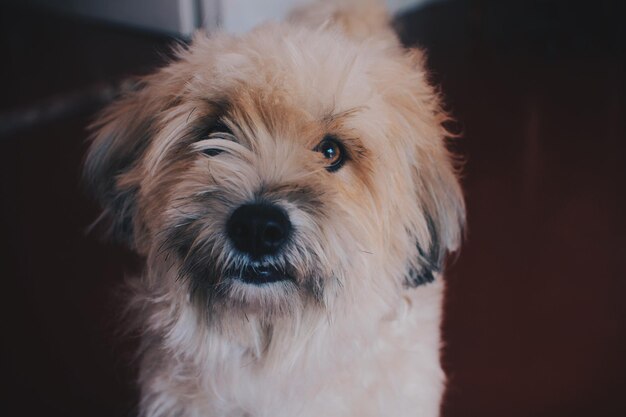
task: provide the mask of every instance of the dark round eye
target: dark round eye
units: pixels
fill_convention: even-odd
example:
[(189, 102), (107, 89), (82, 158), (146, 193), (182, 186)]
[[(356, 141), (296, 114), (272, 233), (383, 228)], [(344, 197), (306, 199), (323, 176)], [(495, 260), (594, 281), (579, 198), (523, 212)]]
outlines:
[[(226, 124), (222, 119), (216, 119), (214, 123), (209, 126), (202, 135), (202, 139), (205, 139), (212, 135), (219, 135), (223, 136), (227, 135), (234, 136), (232, 131)], [(201, 151), (208, 156), (216, 156), (222, 153), (224, 151), (220, 149), (208, 148)]]
[(334, 172), (343, 166), (345, 159), (345, 151), (340, 141), (332, 136), (326, 136), (316, 147), (314, 150), (321, 153), (327, 163), (326, 169), (330, 172)]
[(216, 156), (222, 153), (224, 151), (220, 149), (211, 148), (206, 149), (202, 150), (202, 154), (203, 153), (208, 156)]

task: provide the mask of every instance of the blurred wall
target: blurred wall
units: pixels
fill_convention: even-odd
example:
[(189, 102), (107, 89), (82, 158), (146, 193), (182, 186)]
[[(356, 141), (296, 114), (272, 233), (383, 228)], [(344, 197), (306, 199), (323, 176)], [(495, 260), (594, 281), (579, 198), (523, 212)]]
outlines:
[[(28, 3), (60, 12), (122, 24), (149, 30), (187, 37), (199, 26), (199, 15), (202, 2), (195, 0), (24, 0)], [(205, 3), (214, 3), (219, 0), (205, 0)]]
[[(310, 0), (23, 0), (37, 6), (85, 17), (98, 19), (188, 38), (196, 28), (214, 29), (218, 25), (229, 32), (242, 33), (267, 20), (280, 20), (294, 7), (312, 1)], [(435, 0), (386, 0), (392, 13), (434, 1)], [(9, 0), (17, 2), (20, 0)]]
[[(221, 0), (220, 11), (221, 9), (221, 23), (222, 27), (231, 32), (240, 33), (246, 32), (261, 22), (268, 20), (279, 20), (285, 16), (293, 7), (311, 2), (311, 0)], [(385, 0), (391, 13), (396, 13), (402, 10), (432, 2), (434, 0)]]

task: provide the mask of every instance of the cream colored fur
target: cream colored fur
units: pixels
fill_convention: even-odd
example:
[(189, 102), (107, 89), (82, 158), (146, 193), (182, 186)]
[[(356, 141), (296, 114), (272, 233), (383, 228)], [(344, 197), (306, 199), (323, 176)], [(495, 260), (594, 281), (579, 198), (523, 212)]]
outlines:
[[(444, 288), (439, 255), (458, 248), (465, 209), (451, 158), (445, 146), (444, 114), (424, 68), (420, 51), (403, 49), (387, 24), (387, 17), (378, 1), (323, 2), (295, 12), (286, 23), (265, 25), (242, 37), (198, 34), (190, 47), (179, 51), (173, 63), (141, 81), (138, 87), (107, 109), (94, 126), (94, 137), (86, 164), (86, 178), (100, 200), (115, 232), (147, 260), (144, 275), (132, 280), (131, 315), (143, 337), (140, 379), (142, 417), (243, 417), (438, 416), (445, 380), (439, 361), (441, 307)], [(247, 261), (231, 247), (223, 232), (225, 220), (236, 206), (260, 198), (278, 204), (287, 211), (295, 229), (293, 241), (274, 262), (292, 267), (295, 279), (257, 286), (237, 280), (217, 281), (208, 289), (193, 290), (184, 265), (196, 256), (223, 267), (238, 268)], [(338, 172), (328, 172), (315, 147), (328, 131), (341, 138), (351, 157)], [(202, 136), (198, 127), (218, 113), (235, 137), (213, 134)], [(434, 282), (411, 282), (411, 278), (432, 270)], [(223, 151), (210, 158), (201, 152), (209, 148)], [(222, 299), (211, 296), (216, 289), (223, 289)]]

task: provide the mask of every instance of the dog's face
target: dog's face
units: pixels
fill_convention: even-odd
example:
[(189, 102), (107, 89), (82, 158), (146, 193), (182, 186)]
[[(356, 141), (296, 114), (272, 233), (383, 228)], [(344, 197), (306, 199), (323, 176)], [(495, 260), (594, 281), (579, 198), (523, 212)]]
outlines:
[(153, 285), (170, 292), (184, 292), (212, 317), (257, 314), (268, 320), (307, 309), (329, 309), (339, 301), (357, 303), (377, 297), (388, 301), (407, 287), (431, 281), (445, 251), (456, 248), (463, 218), (463, 203), (454, 170), (444, 143), (443, 114), (421, 66), (419, 53), (378, 39), (356, 42), (333, 31), (295, 29), (271, 24), (238, 39), (223, 35), (196, 38), (190, 49), (179, 52), (177, 61), (142, 81), (139, 87), (112, 105), (98, 121), (86, 165), (86, 177), (100, 200), (115, 232), (147, 259)]

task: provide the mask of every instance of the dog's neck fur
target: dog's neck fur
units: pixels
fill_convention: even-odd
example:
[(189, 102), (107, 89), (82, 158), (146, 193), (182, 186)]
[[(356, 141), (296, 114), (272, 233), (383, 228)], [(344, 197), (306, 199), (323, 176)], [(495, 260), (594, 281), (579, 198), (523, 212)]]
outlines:
[[(147, 270), (143, 280), (142, 309), (148, 309), (146, 344), (140, 377), (147, 415), (167, 415), (174, 410), (189, 410), (185, 415), (270, 416), (324, 416), (324, 408), (335, 409), (334, 401), (344, 404), (347, 415), (371, 416), (386, 415), (388, 411), (364, 409), (359, 412), (359, 400), (369, 389), (378, 388), (370, 394), (385, 398), (386, 407), (390, 407), (389, 396), (405, 403), (407, 393), (394, 385), (413, 384), (422, 377), (430, 385), (425, 393), (407, 387), (412, 402), (436, 391), (439, 399), (444, 377), (439, 365), (439, 321), (443, 283), (439, 275), (434, 283), (416, 288), (408, 288), (391, 304), (385, 300), (359, 305), (352, 300), (339, 300), (332, 315), (321, 309), (303, 309), (299, 315), (279, 318), (268, 324), (253, 314), (220, 327), (209, 325), (190, 300), (187, 292), (155, 287), (156, 283), (177, 283), (171, 271), (159, 271), (170, 276), (149, 276), (155, 270)], [(438, 401), (415, 402), (415, 407), (426, 407), (424, 415), (435, 415)], [(393, 384), (381, 387), (376, 378), (382, 375), (396, 375)], [(351, 314), (341, 314), (341, 303), (350, 303)], [(425, 368), (424, 375), (413, 375), (415, 368)], [(309, 399), (313, 404), (301, 404), (303, 398)], [(179, 403), (184, 398), (195, 399), (184, 404)], [(344, 384), (357, 384), (346, 391)], [(342, 393), (340, 398), (335, 398), (335, 390)], [(176, 379), (162, 380), (174, 374)], [(397, 404), (399, 411), (406, 405)]]

